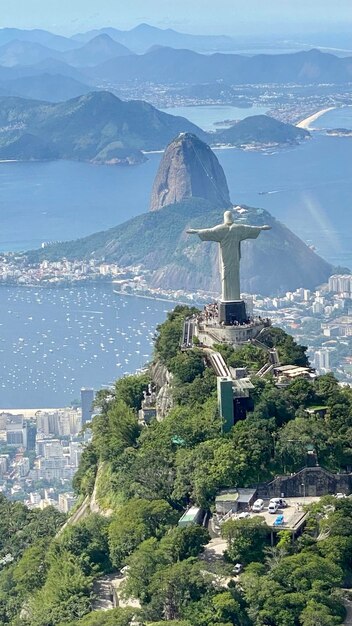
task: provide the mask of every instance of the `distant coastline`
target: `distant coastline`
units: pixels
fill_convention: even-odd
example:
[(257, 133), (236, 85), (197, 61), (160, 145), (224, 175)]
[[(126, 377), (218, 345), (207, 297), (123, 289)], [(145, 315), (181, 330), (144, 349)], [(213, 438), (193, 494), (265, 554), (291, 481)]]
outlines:
[(320, 110), (304, 119), (295, 125), (299, 128), (301, 128), (307, 130), (311, 130), (311, 124), (324, 114), (331, 110), (333, 110), (337, 107), (334, 106), (330, 106), (332, 107), (325, 108), (321, 110)]

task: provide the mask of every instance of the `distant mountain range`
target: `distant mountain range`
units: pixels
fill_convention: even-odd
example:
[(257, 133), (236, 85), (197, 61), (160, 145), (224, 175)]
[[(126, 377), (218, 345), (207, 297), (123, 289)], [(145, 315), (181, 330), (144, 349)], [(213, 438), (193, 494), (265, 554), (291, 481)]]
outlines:
[(85, 33), (78, 34), (73, 37), (74, 41), (84, 42), (88, 41), (93, 37), (102, 34), (106, 34), (116, 41), (126, 46), (130, 49), (138, 53), (142, 53), (146, 51), (151, 47), (155, 45), (164, 46), (170, 46), (174, 48), (188, 48), (202, 52), (219, 51), (230, 51), (236, 49), (236, 42), (233, 38), (225, 36), (201, 35), (197, 35), (181, 33), (172, 29), (162, 29), (143, 23), (130, 30), (120, 30), (113, 28), (105, 28), (89, 31)]
[[(137, 163), (146, 159), (140, 150), (162, 150), (172, 138), (182, 132), (195, 132), (207, 139), (207, 134), (184, 118), (170, 115), (162, 112), (145, 102), (137, 101), (124, 102), (110, 93), (101, 91), (92, 93), (58, 104), (18, 98), (0, 98), (0, 125), (2, 129), (0, 136), (0, 158), (13, 159), (70, 159), (117, 163)], [(44, 154), (47, 145), (47, 155)]]
[(93, 66), (111, 59), (119, 57), (133, 54), (130, 50), (121, 44), (115, 41), (106, 34), (102, 34), (95, 37), (82, 46), (71, 50), (61, 51), (46, 47), (39, 43), (26, 41), (16, 40), (7, 43), (0, 47), (0, 65), (6, 67), (14, 67), (18, 65), (30, 66), (49, 59), (55, 59), (63, 61), (70, 65), (80, 67), (86, 67)]
[[(184, 118), (167, 114), (142, 101), (123, 101), (107, 91), (93, 92), (59, 103), (13, 97), (4, 97), (6, 90), (13, 89), (12, 93), (30, 91), (33, 97), (51, 89), (54, 100), (60, 100), (61, 91), (88, 91), (88, 87), (78, 83), (73, 79), (47, 75), (33, 78), (25, 77), (12, 81), (0, 83), (0, 145), (0, 159), (26, 160), (61, 159), (96, 161), (105, 163), (132, 164), (143, 162), (145, 158), (141, 151), (161, 150), (181, 132), (194, 134), (209, 144), (230, 143), (236, 146), (252, 143), (256, 144), (291, 143), (310, 135), (308, 132), (265, 116), (252, 116), (230, 128), (216, 133), (207, 133)], [(201, 186), (206, 186), (212, 182), (204, 180)], [(166, 193), (167, 202), (170, 203), (170, 196)]]
[[(28, 254), (29, 262), (37, 262), (44, 259), (53, 261), (63, 259), (95, 259), (115, 262), (122, 266), (141, 265), (150, 271), (150, 284), (161, 288), (193, 290), (202, 289), (220, 292), (217, 256), (217, 246), (211, 243), (201, 243), (197, 238), (188, 236), (185, 231), (190, 227), (208, 227), (223, 221), (223, 210), (228, 207), (229, 199), (225, 175), (214, 154), (212, 160), (209, 154), (210, 149), (196, 137), (189, 135), (175, 140), (164, 154), (153, 188), (151, 209), (157, 209), (136, 217), (114, 228), (74, 241), (56, 244)], [(243, 206), (235, 208), (234, 213), (237, 222), (255, 225), (269, 224), (273, 229), (254, 242), (246, 242), (241, 246), (242, 258), (242, 291), (273, 295), (301, 287), (313, 288), (325, 281), (334, 269), (316, 254), (301, 240), (266, 211)], [(182, 198), (181, 202), (164, 205), (166, 188), (170, 198)], [(205, 189), (198, 185), (207, 178), (211, 179), (213, 187), (217, 190), (215, 196), (210, 184)], [(191, 152), (192, 143), (197, 154)], [(180, 143), (185, 145), (180, 149)]]
[(244, 56), (236, 54), (220, 54), (204, 55), (187, 49), (179, 50), (168, 47), (157, 47), (142, 55), (136, 55), (132, 57), (112, 59), (96, 66), (87, 72), (93, 79), (118, 83), (138, 80), (164, 84), (187, 83), (192, 84), (212, 82), (222, 80), (229, 84), (298, 83), (302, 84), (321, 83), (346, 83), (352, 81), (352, 57), (341, 58), (315, 50), (290, 54)]
[(81, 45), (77, 40), (54, 34), (48, 31), (40, 29), (28, 29), (6, 28), (2, 28), (0, 31), (0, 46), (17, 40), (25, 42), (37, 43), (52, 49), (60, 51), (64, 51), (79, 48)]
[(217, 90), (226, 89), (231, 99), (231, 85), (277, 83), (317, 84), (322, 83), (346, 83), (352, 81), (352, 57), (342, 58), (315, 50), (286, 54), (257, 54), (252, 56), (224, 53), (236, 49), (236, 42), (229, 37), (188, 35), (169, 29), (165, 30), (142, 24), (129, 31), (122, 31), (112, 28), (106, 28), (66, 38), (41, 30), (0, 29), (0, 78), (5, 80), (44, 73), (60, 74), (93, 86), (125, 83), (131, 81), (151, 82), (171, 85), (180, 84), (186, 89), (195, 85), (208, 85), (205, 90), (216, 95)]
[(81, 47), (82, 43), (86, 43), (96, 36), (102, 34), (107, 34), (113, 39), (135, 52), (140, 53), (146, 52), (149, 48), (155, 45), (177, 48), (186, 48), (205, 53), (217, 52), (246, 51), (251, 50), (254, 55), (256, 50), (288, 48), (295, 49), (308, 49), (312, 47), (342, 51), (352, 50), (352, 40), (350, 32), (341, 29), (337, 32), (308, 33), (304, 35), (300, 32), (291, 35), (289, 40), (284, 36), (274, 37), (263, 32), (260, 39), (238, 34), (234, 37), (219, 35), (196, 35), (179, 32), (171, 28), (163, 29), (147, 24), (140, 24), (130, 30), (124, 30), (108, 27), (77, 34), (69, 38), (43, 30), (37, 29), (28, 30), (13, 28), (6, 28), (0, 29), (0, 46), (15, 40), (25, 41), (37, 43), (57, 51), (66, 51)]

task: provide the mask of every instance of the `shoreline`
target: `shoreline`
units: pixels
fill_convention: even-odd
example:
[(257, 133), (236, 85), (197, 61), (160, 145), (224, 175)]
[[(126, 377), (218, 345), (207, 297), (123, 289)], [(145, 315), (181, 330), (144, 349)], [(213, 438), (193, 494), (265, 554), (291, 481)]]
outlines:
[(337, 108), (336, 106), (332, 106), (320, 110), (297, 123), (295, 127), (307, 130), (311, 130), (311, 124), (326, 113)]

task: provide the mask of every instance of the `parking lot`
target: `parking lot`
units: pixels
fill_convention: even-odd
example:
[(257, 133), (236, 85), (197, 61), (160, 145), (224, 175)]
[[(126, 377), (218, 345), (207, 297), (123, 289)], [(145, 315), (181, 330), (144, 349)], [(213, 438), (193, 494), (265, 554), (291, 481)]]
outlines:
[[(298, 498), (290, 498), (284, 499), (288, 507), (279, 507), (275, 513), (268, 513), (268, 507), (270, 500), (264, 500), (264, 508), (259, 512), (254, 512), (250, 511), (246, 517), (252, 517), (259, 516), (265, 519), (265, 521), (269, 527), (277, 530), (284, 529), (295, 531), (302, 525), (306, 517), (304, 506), (320, 500), (319, 497), (302, 497)], [(274, 525), (275, 520), (277, 519), (279, 515), (283, 515), (283, 522), (279, 525)], [(237, 519), (245, 516), (244, 514), (240, 515), (236, 514), (232, 519)]]

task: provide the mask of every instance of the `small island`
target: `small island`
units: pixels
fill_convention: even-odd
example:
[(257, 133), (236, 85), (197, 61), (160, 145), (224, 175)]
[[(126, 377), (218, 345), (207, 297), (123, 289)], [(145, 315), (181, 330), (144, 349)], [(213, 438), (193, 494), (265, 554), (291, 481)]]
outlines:
[(220, 130), (215, 133), (213, 143), (222, 145), (225, 144), (237, 147), (254, 147), (258, 148), (281, 145), (295, 145), (301, 141), (310, 137), (309, 131), (287, 123), (282, 122), (267, 115), (258, 115), (254, 116), (250, 116), (238, 122), (229, 128)]

